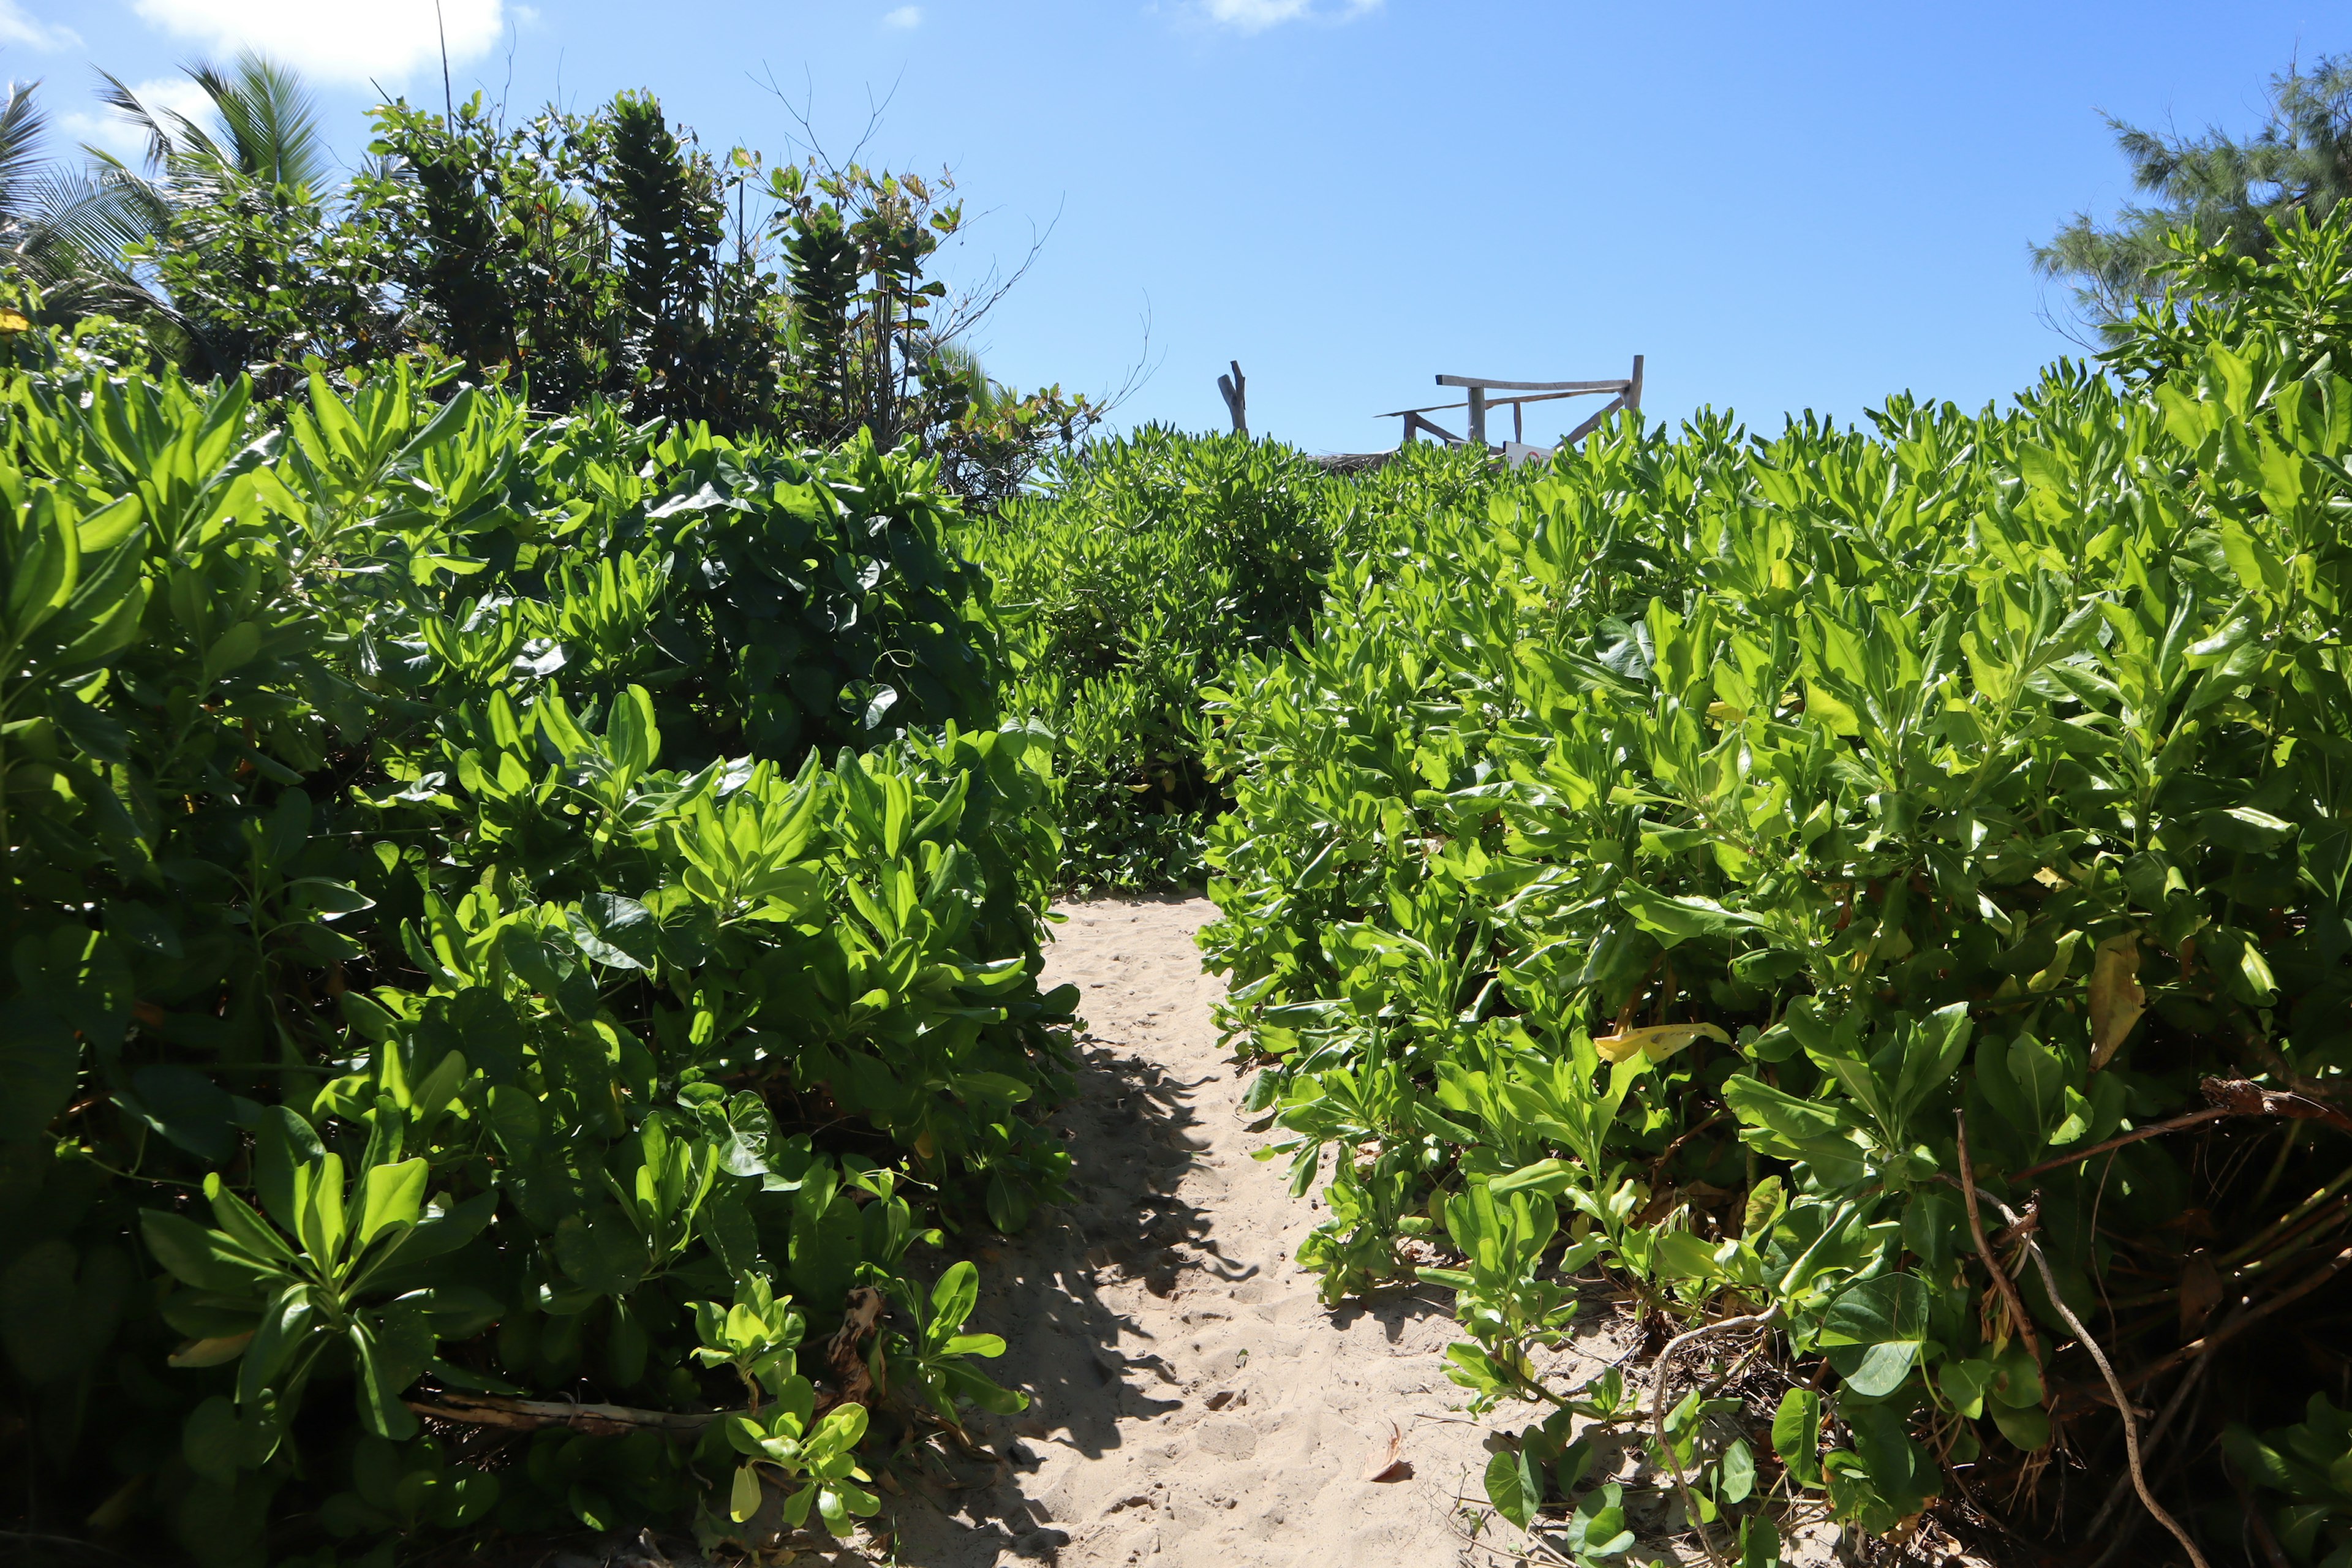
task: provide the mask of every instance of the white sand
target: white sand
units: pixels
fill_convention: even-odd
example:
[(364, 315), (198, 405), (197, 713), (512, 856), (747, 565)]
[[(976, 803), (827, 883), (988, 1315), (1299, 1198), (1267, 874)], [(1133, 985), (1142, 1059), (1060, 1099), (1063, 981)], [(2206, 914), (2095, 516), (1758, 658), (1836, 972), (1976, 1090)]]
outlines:
[[(1080, 984), (1087, 1028), (1078, 1096), (1061, 1116), (1076, 1163), (1070, 1203), (982, 1259), (984, 1294), (973, 1326), (1004, 1333), (1011, 1348), (992, 1372), (1032, 1394), (1031, 1411), (985, 1428), (1010, 1459), (993, 1473), (892, 1500), (899, 1562), (935, 1568), (1057, 1562), (1068, 1568), (1158, 1563), (1171, 1568), (1363, 1568), (1497, 1561), (1471, 1546), (1458, 1498), (1482, 1514), (1486, 1424), (1458, 1413), (1464, 1392), (1444, 1378), (1442, 1350), (1459, 1336), (1439, 1292), (1423, 1290), (1327, 1310), (1294, 1253), (1321, 1211), (1287, 1194), (1286, 1162), (1250, 1159), (1275, 1136), (1247, 1131), (1239, 1101), (1245, 1084), (1217, 1044), (1210, 1012), (1222, 983), (1203, 974), (1192, 936), (1214, 910), (1199, 899), (1074, 903), (1048, 956), (1046, 983)], [(1364, 1479), (1394, 1434), (1408, 1474), (1381, 1483)]]

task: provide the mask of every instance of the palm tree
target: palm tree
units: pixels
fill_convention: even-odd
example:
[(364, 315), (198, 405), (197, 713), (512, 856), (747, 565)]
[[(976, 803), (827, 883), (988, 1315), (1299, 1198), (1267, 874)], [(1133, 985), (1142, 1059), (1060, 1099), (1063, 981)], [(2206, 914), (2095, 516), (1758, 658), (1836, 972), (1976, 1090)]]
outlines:
[(177, 244), (202, 246), (205, 214), (217, 214), (247, 198), (296, 209), (315, 205), (329, 195), (335, 174), (332, 155), (320, 128), (314, 98), (297, 74), (263, 56), (247, 51), (226, 69), (202, 61), (183, 68), (208, 100), (213, 124), (168, 107), (150, 105), (119, 78), (100, 70), (100, 100), (144, 136), (143, 155), (137, 168), (104, 150), (84, 146), (90, 163), (78, 186), (90, 251), (112, 258), (119, 286), (113, 295), (113, 311), (139, 321), (185, 361), (217, 373), (238, 368), (235, 344), (217, 341), (219, 323), (193, 319), (189, 301), (173, 300), (154, 264)]
[(138, 196), (114, 180), (47, 163), (41, 154), (47, 121), (35, 97), (39, 83), (10, 83), (0, 100), (0, 269), (20, 276), (40, 291), (44, 314), (63, 320), (136, 303), (142, 292), (121, 264), (121, 248), (146, 230)]
[[(146, 136), (145, 158), (148, 173), (177, 184), (230, 179), (300, 187), (322, 195), (333, 175), (331, 154), (320, 130), (314, 97), (294, 71), (258, 54), (247, 52), (226, 71), (206, 62), (184, 67), (186, 76), (205, 91), (218, 117), (221, 135), (173, 109), (150, 107), (119, 79), (101, 70), (101, 100)], [(111, 155), (91, 150), (94, 157), (119, 170), (125, 166)]]
[(258, 55), (246, 54), (226, 70), (199, 62), (185, 72), (205, 93), (219, 121), (217, 131), (175, 110), (151, 107), (118, 78), (101, 71), (101, 100), (146, 134), (144, 167), (133, 168), (110, 153), (86, 146), (82, 168), (46, 162), (41, 149), (48, 126), (35, 94), (39, 83), (10, 83), (0, 100), (0, 268), (14, 272), (40, 290), (43, 314), (61, 321), (101, 312), (140, 321), (168, 338), (184, 338), (187, 325), (132, 258), (152, 254), (166, 238), (175, 215), (242, 184), (322, 191), (333, 176), (332, 163), (310, 92), (293, 72)]

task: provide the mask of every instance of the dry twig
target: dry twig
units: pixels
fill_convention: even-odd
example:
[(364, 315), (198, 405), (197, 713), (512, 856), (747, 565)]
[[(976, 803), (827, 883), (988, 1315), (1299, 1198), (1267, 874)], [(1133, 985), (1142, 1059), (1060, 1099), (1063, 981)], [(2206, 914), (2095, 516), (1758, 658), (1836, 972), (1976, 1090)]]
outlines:
[(2011, 1321), (2035, 1363), (2042, 1385), (2042, 1403), (2046, 1410), (2051, 1399), (2047, 1365), (2036, 1332), (2012, 1279), (2000, 1263), (1989, 1242), (1979, 1211), (1978, 1190), (1974, 1179), (1963, 1111), (1956, 1111), (1960, 1183), (1972, 1240), (2001, 1296)]
[(2308, 1093), (2264, 1089), (2248, 1080), (2208, 1078), (2200, 1084), (2210, 1107), (2126, 1133), (2084, 1149), (2060, 1155), (2013, 1173), (2009, 1180), (2020, 1182), (2137, 1142), (2225, 1118), (2260, 1116), (2301, 1121), (2319, 1121), (2352, 1132), (2352, 1116)]
[(2128, 1386), (2135, 1388), (2187, 1362), (2209, 1352), (2262, 1320), (2315, 1290), (2352, 1264), (2352, 1247), (2346, 1247), (2292, 1286), (2255, 1308), (2242, 1298), (2239, 1310), (2216, 1331), (2189, 1342), (2133, 1374)]
[(1703, 1521), (1679, 1459), (1664, 1436), (1664, 1423), (1669, 1405), (1673, 1362), (1685, 1348), (1714, 1334), (1769, 1328), (1779, 1316), (1777, 1305), (1764, 1312), (1703, 1324), (1671, 1340), (1657, 1357), (1652, 1414), (1653, 1441), (1664, 1458), (1684, 1505), (1686, 1517), (1714, 1568), (1727, 1568)]
[[(2146, 1479), (2142, 1464), (2137, 1418), (2129, 1399), (2104, 1351), (2063, 1297), (2057, 1279), (2042, 1251), (2030, 1236), (2021, 1233), (2023, 1247), (2042, 1276), (2051, 1303), (2095, 1362), (2114, 1395), (2124, 1427), (2127, 1461), (2134, 1486), (2148, 1512), (2174, 1536), (2187, 1552), (2193, 1568), (2210, 1568), (2194, 1542), (2176, 1519), (2158, 1503)], [(2019, 1219), (2002, 1205), (2002, 1211), (2016, 1226)]]

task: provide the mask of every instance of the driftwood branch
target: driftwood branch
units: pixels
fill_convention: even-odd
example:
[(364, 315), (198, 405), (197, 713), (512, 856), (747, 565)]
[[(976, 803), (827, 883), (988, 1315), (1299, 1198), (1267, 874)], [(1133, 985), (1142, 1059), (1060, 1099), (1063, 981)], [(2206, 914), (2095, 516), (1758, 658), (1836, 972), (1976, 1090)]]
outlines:
[(438, 1394), (432, 1398), (404, 1401), (418, 1415), (449, 1422), (528, 1431), (558, 1426), (595, 1436), (617, 1436), (648, 1429), (683, 1436), (696, 1433), (731, 1412), (679, 1413), (646, 1410), (601, 1404), (531, 1400), (450, 1391)]
[(2201, 1087), (2210, 1107), (2116, 1137), (2086, 1149), (2055, 1157), (2016, 1173), (2008, 1179), (2020, 1182), (2137, 1142), (2225, 1118), (2253, 1116), (2323, 1121), (2342, 1131), (2352, 1131), (2352, 1116), (2313, 1096), (2297, 1092), (2265, 1089), (2247, 1080), (2207, 1078)]
[(1236, 361), (1231, 361), (1231, 374), (1217, 377), (1217, 385), (1226, 405), (1236, 435), (1244, 436), (1248, 434), (1246, 413), (1246, 379)]

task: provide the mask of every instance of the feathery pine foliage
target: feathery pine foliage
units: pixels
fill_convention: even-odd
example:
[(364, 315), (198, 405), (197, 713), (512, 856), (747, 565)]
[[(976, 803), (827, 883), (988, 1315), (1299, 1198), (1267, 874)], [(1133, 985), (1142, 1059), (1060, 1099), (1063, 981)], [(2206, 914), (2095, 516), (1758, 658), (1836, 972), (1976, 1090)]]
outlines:
[[(1071, 994), (1039, 993), (1037, 937), (1056, 846), (1045, 820), (1045, 748), (996, 716), (997, 653), (980, 576), (958, 558), (930, 468), (861, 441), (828, 457), (623, 419), (608, 405), (547, 421), (494, 389), (436, 396), (398, 360), (340, 391), (319, 374), (278, 410), (254, 402), (248, 384), (118, 375), (24, 339), (1, 385), (0, 949), (0, 1460), (12, 1529), (205, 1564), (380, 1563), (521, 1532), (654, 1524), (757, 1545), (873, 1511), (867, 1454), (1019, 1398), (971, 1369), (1002, 1342), (965, 1330), (978, 1288), (969, 1263), (923, 1287), (915, 1259), (946, 1223), (1017, 1227), (1067, 1162), (1029, 1117), (1057, 1091)], [(572, 1402), (627, 1407), (598, 1434), (567, 1416)]]
[[(1807, 421), (1765, 439), (1704, 415), (1673, 436), (1618, 424), (1517, 495), (1434, 520), (1416, 558), (1393, 571), (1342, 561), (1307, 645), (1241, 658), (1213, 701), (1238, 804), (1211, 832), (1212, 963), (1234, 977), (1226, 1026), (1265, 1064), (1250, 1102), (1289, 1131), (1296, 1190), (1321, 1188), (1328, 1215), (1300, 1250), (1334, 1298), (1413, 1276), (1454, 1289), (1464, 1330), (1448, 1372), (1484, 1407), (1526, 1400), (1546, 1411), (1488, 1469), (1494, 1505), (1586, 1563), (1623, 1552), (1628, 1500), (1652, 1484), (1719, 1549), (1775, 1562), (1774, 1516), (1807, 1498), (1869, 1533), (1898, 1532), (1926, 1507), (2063, 1542), (2157, 1534), (2124, 1475), (2116, 1404), (2094, 1342), (2141, 1406), (2140, 1450), (2156, 1489), (2218, 1563), (2265, 1530), (2301, 1562), (2352, 1548), (2345, 1418), (2304, 1396), (2347, 1370), (2329, 1329), (2347, 1300), (2352, 1008), (2352, 344), (2286, 327), (2345, 319), (2352, 213), (2273, 232), (2273, 261), (2208, 252), (2182, 280), (2209, 308), (2144, 315), (2118, 353), (2127, 381), (2056, 366), (2007, 414), (1891, 401), (1864, 434)], [(1563, 1388), (1530, 1354), (1567, 1333), (1598, 1270), (1665, 1337), (1727, 1324), (1658, 1370), (1647, 1404), (1619, 1373)], [(1734, 1367), (1761, 1324), (1773, 1353)]]
[[(2119, 342), (2135, 336), (2122, 323), (2163, 292), (2180, 236), (2194, 248), (2219, 247), (2254, 262), (2273, 255), (2273, 222), (2326, 218), (2352, 189), (2352, 58), (2322, 57), (2307, 72), (2297, 66), (2272, 79), (2270, 117), (2253, 136), (2242, 141), (2217, 128), (2197, 136), (2167, 135), (2107, 117), (2138, 189), (2152, 200), (2126, 206), (2109, 226), (2080, 213), (2033, 256), (2044, 276), (2072, 280), (2079, 310)], [(2226, 292), (2232, 279), (2217, 279), (2214, 285)]]

